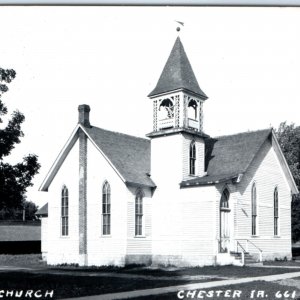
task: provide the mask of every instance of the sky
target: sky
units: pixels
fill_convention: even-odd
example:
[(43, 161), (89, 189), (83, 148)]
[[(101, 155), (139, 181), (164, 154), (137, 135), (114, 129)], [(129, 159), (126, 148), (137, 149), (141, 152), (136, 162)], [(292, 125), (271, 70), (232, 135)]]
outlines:
[[(272, 127), (277, 128), (282, 121), (299, 125), (300, 73), (300, 8), (276, 7), (161, 7), (53, 6), (28, 7), (14, 6), (10, 7), (0, 6), (1, 45), (0, 50), (0, 68), (13, 68), (18, 73), (16, 78), (9, 86), (9, 91), (1, 97), (11, 113), (17, 109), (24, 113), (26, 119), (22, 127), (25, 136), (6, 161), (16, 163), (29, 153), (38, 154), (41, 170), (34, 180), (34, 186), (28, 189), (27, 198), (41, 207), (47, 200), (47, 193), (37, 190), (77, 123), (79, 104), (88, 104), (91, 108), (90, 118), (91, 124), (106, 129), (143, 137), (152, 130), (152, 101), (146, 97), (156, 84), (176, 38), (179, 34), (201, 88), (210, 98), (204, 102), (204, 132), (212, 136), (217, 136)], [(176, 20), (184, 22), (182, 30), (178, 34)], [(0, 127), (6, 126), (5, 121)]]

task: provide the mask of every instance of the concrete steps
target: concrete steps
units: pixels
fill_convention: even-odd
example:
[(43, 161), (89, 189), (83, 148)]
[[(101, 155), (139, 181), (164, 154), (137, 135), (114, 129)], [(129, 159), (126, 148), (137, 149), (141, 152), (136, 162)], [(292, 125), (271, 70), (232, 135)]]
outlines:
[[(257, 259), (252, 256), (249, 252), (244, 252), (244, 262), (246, 266), (261, 266), (263, 265), (262, 262), (257, 261)], [(235, 259), (240, 261), (241, 263), (242, 261), (242, 253), (240, 252), (230, 252), (231, 256), (233, 256)]]

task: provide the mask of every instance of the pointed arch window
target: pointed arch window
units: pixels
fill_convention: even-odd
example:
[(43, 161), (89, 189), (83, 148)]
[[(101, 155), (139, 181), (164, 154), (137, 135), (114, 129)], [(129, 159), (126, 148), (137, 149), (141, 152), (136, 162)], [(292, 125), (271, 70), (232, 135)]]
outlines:
[(274, 190), (274, 235), (277, 236), (278, 236), (278, 229), (279, 213), (278, 196), (278, 189), (277, 186)]
[(102, 234), (105, 235), (110, 235), (111, 233), (111, 191), (109, 183), (106, 181), (105, 181), (102, 188)]
[(194, 141), (192, 141), (190, 145), (189, 163), (189, 165), (190, 168), (189, 169), (190, 175), (195, 175), (196, 156), (196, 146)]
[(136, 236), (140, 236), (143, 235), (143, 199), (144, 195), (142, 191), (142, 190), (139, 189), (136, 193), (135, 202), (135, 234)]
[(257, 192), (255, 183), (253, 183), (251, 193), (251, 211), (252, 221), (251, 219), (252, 227), (252, 236), (257, 235)]
[(222, 194), (220, 204), (220, 209), (223, 210), (228, 210), (229, 208), (229, 195), (230, 195), (228, 190), (229, 189), (225, 188)]
[(61, 196), (61, 235), (64, 236), (68, 236), (69, 232), (69, 201), (68, 190), (66, 186), (65, 185), (62, 187)]

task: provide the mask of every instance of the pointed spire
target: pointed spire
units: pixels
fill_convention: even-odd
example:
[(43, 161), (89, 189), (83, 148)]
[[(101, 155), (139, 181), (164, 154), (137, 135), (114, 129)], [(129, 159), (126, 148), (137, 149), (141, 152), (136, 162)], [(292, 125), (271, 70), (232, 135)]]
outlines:
[(201, 89), (198, 83), (193, 71), (190, 63), (186, 54), (183, 46), (179, 37), (177, 37), (175, 43), (156, 86), (152, 92), (147, 96), (150, 97), (180, 89), (184, 89), (189, 91), (197, 95), (204, 100), (208, 98), (205, 94)]

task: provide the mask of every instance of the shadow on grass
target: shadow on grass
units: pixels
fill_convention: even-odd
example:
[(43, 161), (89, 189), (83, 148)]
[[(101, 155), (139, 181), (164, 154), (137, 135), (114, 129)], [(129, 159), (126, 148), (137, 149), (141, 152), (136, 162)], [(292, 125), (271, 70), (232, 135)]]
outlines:
[[(1, 290), (24, 290), (41, 290), (43, 294), (44, 292), (53, 290), (54, 295), (53, 299), (57, 299), (75, 297), (113, 293), (143, 289), (147, 289), (177, 285), (195, 283), (195, 281), (174, 279), (170, 278), (170, 280), (149, 280), (137, 278), (104, 277), (90, 276), (62, 275), (42, 273), (24, 272), (5, 272), (1, 271), (0, 274)], [(21, 297), (17, 299), (28, 299), (28, 297)], [(38, 299), (44, 299), (43, 297)]]
[(130, 265), (123, 267), (104, 266), (102, 267), (93, 266), (87, 267), (81, 267), (74, 265), (60, 265), (58, 266), (52, 266), (48, 268), (51, 270), (60, 270), (72, 272), (75, 271), (85, 272), (106, 273), (112, 273), (117, 274), (119, 273), (141, 275), (158, 276), (156, 277), (163, 276), (177, 277), (182, 276), (212, 276), (226, 278), (235, 278), (260, 276), (273, 275), (277, 274), (293, 272), (297, 271), (296, 269), (286, 268), (247, 267), (246, 266), (242, 267), (229, 265), (230, 266), (216, 266), (194, 267), (187, 268), (165, 267), (152, 267), (140, 265)]

